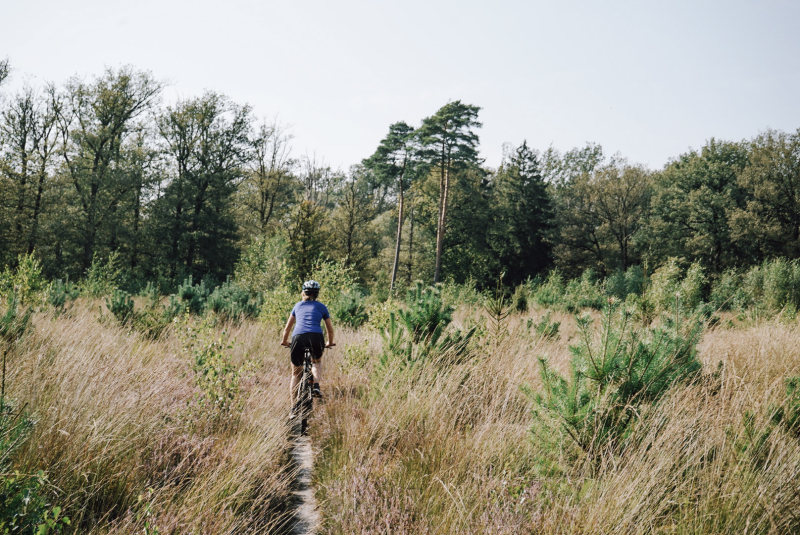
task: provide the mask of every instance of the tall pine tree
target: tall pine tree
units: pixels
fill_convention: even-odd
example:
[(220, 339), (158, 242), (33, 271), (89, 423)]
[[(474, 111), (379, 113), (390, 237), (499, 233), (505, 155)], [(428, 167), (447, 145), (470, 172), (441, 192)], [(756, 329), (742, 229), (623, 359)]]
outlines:
[(481, 163), (477, 150), (479, 139), (473, 129), (483, 126), (477, 120), (480, 107), (464, 104), (459, 100), (445, 105), (430, 117), (424, 119), (418, 131), (418, 137), (421, 147), (419, 153), (420, 157), (439, 178), (439, 193), (436, 244), (436, 258), (434, 276), (434, 283), (439, 282), (441, 272), (442, 256), (450, 191), (452, 182), (457, 173)]
[(397, 199), (397, 206), (398, 218), (394, 256), (390, 287), (390, 291), (394, 290), (398, 270), (404, 214), (405, 193), (410, 187), (415, 168), (414, 149), (414, 129), (402, 121), (390, 126), (389, 133), (380, 143), (374, 154), (363, 162), (364, 166), (375, 174), (378, 180), (393, 185)]

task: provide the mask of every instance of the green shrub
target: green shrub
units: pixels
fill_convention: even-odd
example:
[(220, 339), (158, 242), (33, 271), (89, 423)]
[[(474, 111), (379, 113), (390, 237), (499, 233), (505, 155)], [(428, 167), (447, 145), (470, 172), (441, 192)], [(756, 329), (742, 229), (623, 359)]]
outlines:
[(114, 289), (110, 299), (106, 299), (106, 305), (109, 310), (117, 321), (122, 325), (127, 325), (132, 321), (134, 314), (134, 302), (131, 295), (123, 290)]
[(158, 285), (153, 283), (154, 282), (149, 281), (142, 289), (139, 295), (147, 300), (148, 307), (154, 307), (159, 303), (161, 295), (160, 294)]
[(254, 298), (247, 290), (228, 279), (227, 281), (218, 287), (208, 296), (207, 303), (207, 308), (217, 314), (227, 319), (238, 321), (245, 318), (253, 318), (259, 315), (263, 301), (261, 294), (257, 294)]
[(87, 271), (85, 279), (81, 282), (81, 289), (82, 293), (88, 296), (97, 298), (107, 296), (122, 285), (124, 278), (123, 270), (120, 264), (118, 251), (114, 251), (109, 255), (108, 259), (104, 262), (98, 253), (94, 253), (91, 265)]
[(283, 326), (286, 322), (293, 307), (300, 299), (300, 291), (291, 289), (284, 286), (280, 286), (274, 290), (263, 293), (263, 300), (259, 317), (262, 322), (275, 326)]
[(628, 312), (612, 302), (604, 311), (599, 339), (594, 336), (591, 319), (588, 315), (577, 318), (580, 337), (577, 345), (569, 347), (572, 355), (570, 376), (564, 377), (551, 368), (545, 358), (540, 358), (543, 387), (541, 392), (527, 391), (535, 403), (533, 431), (538, 438), (546, 443), (558, 435), (558, 429), (564, 429), (571, 440), (587, 458), (594, 459), (607, 447), (618, 449), (632, 428), (643, 415), (647, 407), (657, 402), (672, 385), (690, 377), (701, 368), (696, 356), (696, 345), (702, 330), (702, 322), (696, 317), (685, 319), (679, 324), (666, 321), (663, 327), (642, 331), (635, 328)]
[(47, 289), (47, 284), (42, 275), (42, 268), (40, 262), (31, 255), (19, 255), (16, 269), (12, 270), (7, 267), (0, 275), (0, 297), (7, 300), (16, 299), (20, 305), (25, 306), (40, 304), (44, 302)]
[[(343, 294), (351, 293), (356, 287), (356, 280), (352, 267), (346, 265), (344, 261), (339, 262), (329, 261), (321, 261), (316, 264), (310, 278), (319, 282), (321, 287), (318, 299), (324, 303), (333, 303)], [(296, 292), (301, 292), (302, 287), (298, 284)]]
[(381, 333), (384, 343), (384, 347), (378, 362), (377, 370), (383, 372), (393, 369), (406, 370), (413, 370), (417, 364), (428, 361), (436, 357), (448, 357), (451, 362), (458, 362), (468, 354), (468, 346), (476, 331), (475, 327), (466, 331), (456, 330), (450, 333), (444, 334), (444, 327), (440, 326), (434, 330), (426, 337), (416, 337), (406, 321), (398, 321), (395, 313), (391, 311), (387, 330)]
[(533, 300), (539, 305), (545, 307), (551, 307), (563, 302), (565, 291), (565, 287), (561, 273), (556, 269), (549, 273), (544, 283), (537, 287), (533, 295)]
[(693, 263), (684, 274), (673, 257), (668, 262), (655, 271), (650, 279), (649, 284), (641, 298), (635, 301), (638, 306), (642, 321), (647, 324), (658, 315), (667, 311), (673, 311), (676, 306), (683, 310), (693, 311), (703, 303), (703, 293), (706, 281), (703, 269), (698, 263)]
[(520, 284), (515, 290), (511, 300), (511, 308), (513, 311), (523, 313), (528, 311), (528, 301), (529, 297), (528, 292), (528, 286), (525, 284)]
[(644, 272), (641, 266), (632, 266), (624, 272), (617, 270), (605, 280), (605, 292), (608, 296), (615, 297), (622, 301), (626, 300), (629, 295), (641, 295), (644, 287)]
[(547, 313), (541, 316), (540, 321), (534, 324), (533, 318), (529, 318), (526, 325), (528, 333), (534, 335), (539, 338), (548, 339), (557, 339), (559, 335), (560, 322), (555, 321), (551, 321), (551, 312), (547, 310)]
[(6, 373), (7, 357), (16, 342), (23, 337), (30, 327), (31, 311), (30, 307), (21, 309), (15, 296), (12, 296), (6, 311), (0, 317), (0, 348), (2, 351), (2, 377), (0, 377), (0, 414), (2, 414), (5, 401), (6, 383)]
[(208, 318), (195, 322), (185, 314), (179, 324), (178, 334), (183, 346), (184, 353), (188, 356), (194, 376), (194, 381), (199, 391), (195, 398), (194, 410), (197, 416), (214, 424), (225, 423), (237, 418), (243, 406), (243, 400), (240, 396), (240, 381), (254, 365), (249, 361), (243, 366), (236, 366), (229, 355), (235, 344), (225, 340), (225, 331), (217, 337)]
[(50, 508), (45, 495), (47, 480), (45, 473), (41, 471), (34, 475), (25, 475), (13, 470), (12, 462), (15, 452), (25, 445), (29, 440), (34, 423), (25, 412), (17, 409), (11, 400), (3, 399), (0, 403), (0, 533), (37, 535), (60, 532), (63, 527), (70, 524), (69, 518), (61, 516), (61, 507)]
[(368, 316), (364, 299), (359, 292), (355, 291), (347, 293), (342, 293), (331, 303), (328, 306), (333, 317), (337, 323), (354, 328), (358, 328), (368, 320)]
[(591, 308), (599, 310), (603, 307), (607, 300), (601, 284), (596, 279), (595, 273), (590, 269), (586, 269), (580, 278), (571, 280), (566, 286), (562, 303), (566, 310), (570, 312), (576, 312), (584, 308)]
[(413, 290), (409, 290), (407, 300), (408, 310), (398, 310), (399, 319), (408, 331), (412, 338), (414, 343), (418, 343), (423, 340), (430, 340), (440, 335), (442, 331), (452, 320), (453, 306), (443, 304), (438, 288), (426, 288), (418, 282)]
[(441, 299), (446, 304), (456, 308), (461, 305), (474, 306), (479, 307), (484, 305), (485, 297), (482, 293), (477, 290), (477, 284), (474, 279), (470, 278), (461, 284), (450, 281), (443, 283), (437, 285)]
[(206, 301), (210, 293), (204, 281), (197, 285), (193, 285), (193, 279), (190, 275), (178, 288), (175, 294), (170, 296), (169, 303), (167, 307), (169, 316), (176, 317), (187, 311), (193, 314), (202, 314), (206, 306)]
[(800, 265), (796, 260), (790, 262), (780, 258), (762, 266), (763, 276), (763, 299), (765, 307), (771, 311), (778, 311), (790, 304), (800, 305)]
[(289, 269), (285, 260), (287, 256), (287, 244), (281, 236), (277, 235), (271, 239), (258, 238), (252, 241), (242, 254), (235, 267), (234, 278), (238, 286), (244, 289), (251, 295), (261, 294), (276, 290), (282, 285), (286, 285), (290, 281)]
[(344, 365), (343, 367), (345, 371), (360, 369), (365, 368), (371, 357), (369, 350), (369, 340), (364, 340), (361, 342), (348, 344), (345, 348), (343, 361)]
[(65, 311), (67, 303), (73, 301), (79, 296), (80, 292), (79, 288), (68, 280), (64, 283), (60, 278), (51, 283), (47, 293), (47, 301), (51, 308), (58, 314)]
[(716, 309), (723, 310), (733, 310), (742, 307), (746, 302), (746, 296), (742, 288), (743, 284), (743, 279), (742, 275), (734, 270), (725, 270), (712, 284), (710, 295), (710, 302)]
[(787, 394), (785, 402), (779, 407), (773, 410), (773, 414), (772, 419), (774, 423), (783, 425), (786, 431), (796, 438), (800, 438), (800, 376), (790, 377), (785, 379), (786, 394)]

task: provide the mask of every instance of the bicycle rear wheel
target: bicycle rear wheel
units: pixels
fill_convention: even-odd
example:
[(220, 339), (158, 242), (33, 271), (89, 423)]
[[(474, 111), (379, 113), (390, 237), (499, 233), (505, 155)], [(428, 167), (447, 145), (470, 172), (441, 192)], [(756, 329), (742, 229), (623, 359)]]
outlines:
[(308, 420), (311, 414), (313, 406), (312, 390), (311, 389), (313, 378), (310, 365), (307, 361), (304, 367), (304, 373), (302, 378), (300, 396), (298, 397), (298, 401), (301, 412), (301, 435), (306, 435), (308, 428)]

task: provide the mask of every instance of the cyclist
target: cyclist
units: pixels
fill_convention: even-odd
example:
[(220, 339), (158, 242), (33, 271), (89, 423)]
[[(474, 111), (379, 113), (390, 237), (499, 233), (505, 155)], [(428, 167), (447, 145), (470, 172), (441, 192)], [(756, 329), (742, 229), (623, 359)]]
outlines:
[[(291, 361), (293, 368), (291, 383), (292, 417), (295, 413), (297, 386), (302, 377), (305, 348), (310, 348), (312, 357), (312, 370), (313, 378), (312, 395), (316, 397), (322, 397), (319, 384), (321, 380), (322, 370), (321, 359), (324, 348), (334, 347), (334, 333), (327, 307), (316, 300), (320, 289), (320, 284), (312, 279), (303, 283), (302, 294), (302, 300), (294, 306), (289, 317), (284, 330), (281, 345), (291, 347)], [(326, 344), (320, 324), (324, 319), (328, 338)], [(290, 345), (288, 335), (294, 326)]]

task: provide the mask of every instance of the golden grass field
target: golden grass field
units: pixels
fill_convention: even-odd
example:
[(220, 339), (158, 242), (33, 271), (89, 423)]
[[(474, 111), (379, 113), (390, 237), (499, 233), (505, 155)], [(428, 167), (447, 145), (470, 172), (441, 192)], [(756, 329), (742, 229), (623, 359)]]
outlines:
[[(562, 326), (558, 340), (535, 339), (514, 326), (529, 317), (539, 318), (541, 310), (508, 318), (509, 334), (500, 343), (488, 345), (471, 359), (444, 367), (430, 363), (411, 373), (374, 373), (375, 357), (358, 367), (346, 358), (348, 344), (366, 344), (368, 356), (380, 353), (381, 336), (368, 329), (338, 331), (336, 349), (326, 354), (325, 403), (316, 406), (310, 432), (316, 453), (315, 484), (325, 534), (573, 533), (673, 533), (677, 534), (792, 533), (800, 527), (800, 440), (768, 422), (772, 411), (786, 400), (785, 378), (800, 375), (800, 332), (796, 324), (773, 321), (708, 330), (699, 346), (707, 380), (674, 388), (655, 410), (640, 447), (604, 457), (595, 471), (580, 464), (544, 467), (539, 447), (531, 434), (531, 404), (519, 385), (539, 385), (538, 355), (547, 355), (555, 369), (567, 370), (575, 322), (570, 315), (553, 313)], [(37, 420), (32, 437), (15, 460), (15, 468), (25, 473), (46, 470), (52, 493), (70, 516), (76, 533), (145, 533), (145, 520), (160, 533), (281, 533), (291, 515), (289, 496), (294, 475), (288, 461), (288, 354), (278, 347), (280, 329), (255, 322), (227, 327), (235, 362), (256, 361), (255, 372), (241, 383), (242, 415), (211, 427), (192, 420), (193, 374), (174, 332), (150, 342), (110, 321), (99, 322), (99, 303), (81, 300), (65, 315), (35, 314), (33, 330), (9, 356), (8, 393)], [(754, 431), (771, 430), (758, 452), (746, 448)], [(710, 376), (720, 361), (725, 363), (718, 378)], [(475, 311), (459, 310), (456, 324)]]

